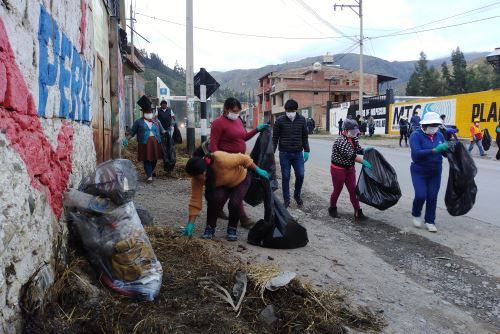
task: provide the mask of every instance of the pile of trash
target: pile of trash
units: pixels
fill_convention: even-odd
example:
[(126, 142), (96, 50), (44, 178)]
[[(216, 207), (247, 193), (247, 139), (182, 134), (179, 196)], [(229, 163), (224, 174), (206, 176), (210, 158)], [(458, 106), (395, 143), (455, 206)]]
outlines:
[(75, 245), (82, 250), (103, 284), (112, 290), (125, 296), (151, 301), (158, 295), (162, 280), (162, 266), (157, 259), (133, 201), (137, 187), (137, 173), (131, 161), (125, 159), (109, 160), (99, 165), (93, 174), (84, 178), (79, 186), (78, 190), (70, 188), (64, 197), (64, 205), (68, 211), (68, 226), (71, 236), (76, 240)]

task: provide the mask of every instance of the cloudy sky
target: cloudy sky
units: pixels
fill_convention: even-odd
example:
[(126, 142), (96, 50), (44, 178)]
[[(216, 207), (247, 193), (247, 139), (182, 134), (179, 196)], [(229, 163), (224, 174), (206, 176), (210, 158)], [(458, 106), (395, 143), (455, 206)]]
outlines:
[[(359, 20), (357, 15), (348, 8), (334, 10), (333, 4), (356, 4), (355, 0), (336, 1), (329, 0), (194, 0), (194, 27), (242, 34), (285, 38), (270, 38), (239, 36), (194, 28), (194, 65), (195, 73), (201, 66), (211, 70), (223, 70), (253, 68), (330, 53), (352, 52), (359, 53), (354, 40), (359, 38)], [(481, 51), (490, 51), (500, 46), (500, 1), (486, 0), (363, 0), (364, 14), (365, 53), (389, 60), (410, 60), (417, 59), (420, 51), (424, 51), (430, 59), (446, 56), (458, 45), (464, 52)], [(148, 39), (150, 43), (136, 37), (136, 45), (150, 52), (158, 53), (171, 68), (176, 62), (185, 67), (185, 0), (133, 0), (136, 16), (136, 30)], [(425, 32), (424, 30), (470, 22), (479, 22)], [(396, 33), (408, 33), (400, 36), (384, 36)], [(128, 7), (131, 0), (126, 0)]]

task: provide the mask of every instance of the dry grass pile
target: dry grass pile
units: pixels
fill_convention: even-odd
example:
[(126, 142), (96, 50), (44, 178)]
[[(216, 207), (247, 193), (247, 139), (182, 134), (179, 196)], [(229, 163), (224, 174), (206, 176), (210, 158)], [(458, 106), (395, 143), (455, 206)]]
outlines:
[[(180, 145), (176, 145), (177, 161), (175, 166), (172, 172), (168, 173), (164, 170), (163, 161), (159, 160), (156, 168), (154, 172), (157, 178), (186, 178), (188, 177), (185, 171), (185, 166), (190, 156), (187, 152), (185, 143)], [(140, 178), (145, 179), (146, 177), (144, 170), (143, 164), (137, 160), (137, 150), (138, 144), (135, 138), (134, 138), (129, 141), (129, 146), (122, 148), (122, 158), (131, 160), (136, 168)]]
[[(159, 295), (154, 302), (141, 302), (121, 297), (100, 286), (86, 261), (78, 258), (59, 274), (56, 282), (48, 292), (42, 309), (26, 319), (25, 332), (30, 333), (258, 333), (345, 333), (349, 327), (360, 331), (377, 332), (384, 326), (383, 319), (367, 310), (356, 309), (346, 304), (338, 292), (320, 292), (296, 279), (280, 290), (271, 292), (262, 288), (268, 279), (280, 271), (274, 267), (243, 264), (231, 259), (217, 243), (184, 238), (166, 228), (154, 227), (147, 230), (157, 256), (163, 265), (164, 273), (162, 287)], [(235, 312), (228, 302), (217, 296), (207, 286), (219, 285), (232, 294), (235, 274), (243, 271), (247, 273), (248, 285), (239, 310)], [(269, 304), (273, 304), (277, 320), (271, 325), (265, 324), (258, 315)]]

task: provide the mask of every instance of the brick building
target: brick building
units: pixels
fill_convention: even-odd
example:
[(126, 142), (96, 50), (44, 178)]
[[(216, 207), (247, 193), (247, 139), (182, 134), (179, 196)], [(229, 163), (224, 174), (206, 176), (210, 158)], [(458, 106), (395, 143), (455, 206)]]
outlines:
[[(284, 112), (283, 105), (289, 98), (297, 101), (299, 105), (299, 111), (306, 117), (313, 117), (317, 127), (325, 129), (326, 123), (326, 107), (327, 101), (340, 102), (355, 100), (359, 99), (359, 72), (347, 70), (332, 66), (315, 64), (314, 68), (310, 66), (268, 73), (259, 79), (259, 116), (263, 116), (264, 121), (273, 120), (280, 114)], [(379, 84), (386, 82), (388, 77), (364, 73), (364, 93), (368, 96), (377, 95), (379, 91)], [(263, 95), (265, 103), (263, 107)]]

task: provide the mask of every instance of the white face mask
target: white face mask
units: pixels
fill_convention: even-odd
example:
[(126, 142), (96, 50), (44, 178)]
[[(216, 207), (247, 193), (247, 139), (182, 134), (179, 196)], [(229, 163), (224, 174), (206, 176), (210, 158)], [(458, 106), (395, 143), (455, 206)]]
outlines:
[(438, 132), (439, 128), (440, 127), (433, 127), (429, 126), (423, 131), (427, 134), (433, 135)]
[(296, 116), (296, 112), (286, 112), (286, 116), (291, 120), (293, 121)]
[(350, 138), (355, 138), (359, 134), (359, 130), (349, 130), (346, 132), (346, 136)]
[(144, 118), (150, 120), (153, 118), (153, 113), (144, 113)]
[(238, 118), (240, 114), (238, 113), (229, 112), (227, 115), (227, 118), (233, 121), (237, 119), (238, 119)]

